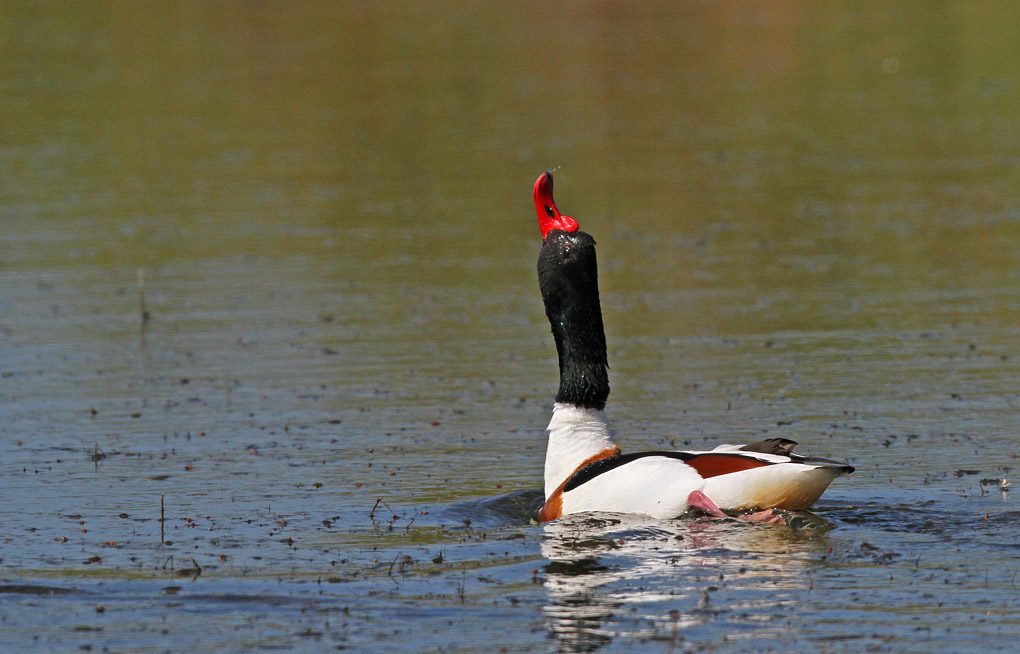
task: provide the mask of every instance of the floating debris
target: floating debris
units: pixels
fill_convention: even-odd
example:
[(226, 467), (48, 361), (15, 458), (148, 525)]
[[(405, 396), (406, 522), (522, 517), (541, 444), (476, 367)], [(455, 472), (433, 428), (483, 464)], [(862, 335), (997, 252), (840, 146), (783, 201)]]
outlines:
[(1007, 493), (1012, 484), (1005, 478), (1000, 479), (994, 478), (986, 478), (980, 480), (980, 486), (991, 486), (995, 487)]

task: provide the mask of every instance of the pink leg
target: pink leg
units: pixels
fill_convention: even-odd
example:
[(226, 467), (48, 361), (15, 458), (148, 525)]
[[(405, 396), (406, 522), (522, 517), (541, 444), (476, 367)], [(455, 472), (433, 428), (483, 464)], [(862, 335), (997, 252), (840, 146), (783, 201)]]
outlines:
[(740, 519), (747, 521), (760, 522), (783, 525), (787, 524), (784, 517), (773, 509), (769, 509), (739, 516)]
[[(710, 498), (700, 491), (693, 491), (688, 497), (688, 507), (698, 509), (709, 515), (717, 517), (730, 517), (720, 509)], [(772, 509), (766, 510), (738, 516), (740, 520), (755, 522), (761, 522), (773, 524), (786, 524), (786, 520)]]
[(698, 509), (710, 515), (718, 517), (730, 517), (719, 509), (719, 508), (713, 501), (700, 491), (692, 491), (688, 497), (688, 507)]

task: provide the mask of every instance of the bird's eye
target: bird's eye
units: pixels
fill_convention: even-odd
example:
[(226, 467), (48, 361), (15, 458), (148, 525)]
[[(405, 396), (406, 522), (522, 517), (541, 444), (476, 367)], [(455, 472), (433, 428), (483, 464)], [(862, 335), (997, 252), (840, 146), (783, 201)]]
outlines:
[(551, 206), (545, 205), (545, 210), (549, 218), (554, 218), (555, 216), (554, 212)]

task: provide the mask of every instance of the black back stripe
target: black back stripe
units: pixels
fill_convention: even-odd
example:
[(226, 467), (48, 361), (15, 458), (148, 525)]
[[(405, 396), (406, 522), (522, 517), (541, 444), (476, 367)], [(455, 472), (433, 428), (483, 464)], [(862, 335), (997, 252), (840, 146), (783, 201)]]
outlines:
[(598, 460), (576, 471), (568, 480), (563, 488), (563, 492), (568, 492), (604, 473), (641, 458), (652, 456), (659, 456), (687, 461), (695, 455), (687, 453), (672, 451), (649, 451), (615, 456)]

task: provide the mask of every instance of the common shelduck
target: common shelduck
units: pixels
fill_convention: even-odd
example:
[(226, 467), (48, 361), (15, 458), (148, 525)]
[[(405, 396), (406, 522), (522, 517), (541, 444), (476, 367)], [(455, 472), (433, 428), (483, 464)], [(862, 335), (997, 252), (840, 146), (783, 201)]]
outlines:
[(553, 199), (553, 175), (546, 171), (534, 184), (534, 198), (543, 243), (537, 263), (539, 284), (558, 353), (560, 382), (548, 430), (549, 436), (544, 475), (545, 502), (538, 516), (544, 522), (567, 514), (591, 511), (643, 514), (656, 518), (673, 518), (694, 507), (714, 515), (762, 510), (751, 519), (781, 521), (772, 515), (772, 509), (809, 509), (834, 479), (855, 469), (845, 463), (797, 455), (791, 451), (796, 442), (776, 437), (747, 445), (722, 445), (710, 451), (655, 451), (623, 454), (609, 434), (604, 409), (609, 392), (606, 345), (598, 288), (595, 240), (580, 229), (577, 221), (560, 213)]

